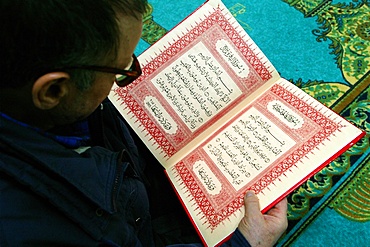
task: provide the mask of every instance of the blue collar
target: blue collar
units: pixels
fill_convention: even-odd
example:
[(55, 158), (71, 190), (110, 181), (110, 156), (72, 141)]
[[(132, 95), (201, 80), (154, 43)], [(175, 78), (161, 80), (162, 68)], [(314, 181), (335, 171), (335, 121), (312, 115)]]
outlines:
[(91, 139), (90, 134), (89, 126), (87, 120), (75, 123), (71, 126), (73, 130), (71, 134), (67, 136), (63, 135), (57, 135), (50, 132), (48, 132), (44, 131), (39, 128), (34, 127), (23, 122), (17, 120), (1, 112), (0, 111), (0, 116), (17, 124), (27, 128), (31, 129), (40, 133), (47, 137), (54, 139), (54, 140), (68, 148), (74, 149), (83, 146), (89, 146), (89, 143)]

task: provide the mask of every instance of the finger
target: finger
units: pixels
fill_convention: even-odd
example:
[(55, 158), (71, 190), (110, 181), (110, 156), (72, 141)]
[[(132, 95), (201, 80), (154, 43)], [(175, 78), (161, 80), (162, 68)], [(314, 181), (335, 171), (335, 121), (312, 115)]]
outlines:
[(271, 209), (270, 209), (264, 217), (266, 218), (264, 219), (270, 222), (274, 222), (273, 224), (280, 226), (280, 227), (275, 228), (277, 231), (282, 233), (286, 230), (288, 226), (287, 211), (287, 199), (285, 198), (278, 203)]
[(288, 198), (284, 198), (284, 199), (280, 201), (280, 202), (275, 205), (275, 207), (282, 211), (287, 211), (288, 204), (287, 199)]
[(256, 215), (261, 214), (260, 209), (259, 200), (257, 196), (255, 195), (253, 191), (248, 191), (245, 196), (244, 198), (245, 210), (245, 215), (253, 216)]
[(281, 215), (285, 216), (287, 213), (287, 199), (285, 198), (278, 203), (266, 213), (269, 215), (276, 215), (280, 216)]

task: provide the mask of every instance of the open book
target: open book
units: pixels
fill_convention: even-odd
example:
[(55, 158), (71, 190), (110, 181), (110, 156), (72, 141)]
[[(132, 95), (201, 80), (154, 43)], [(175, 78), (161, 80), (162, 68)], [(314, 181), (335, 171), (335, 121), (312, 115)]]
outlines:
[(244, 213), (243, 196), (247, 190), (253, 190), (258, 195), (262, 210), (266, 211), (285, 196), (347, 149), (362, 137), (364, 133), (291, 83), (280, 77), (277, 71), (226, 8), (219, 0), (209, 0), (195, 11), (160, 40), (138, 57), (143, 69), (142, 76), (125, 88), (114, 87), (109, 97), (119, 111), (163, 166), (196, 229), (206, 245), (211, 246), (219, 244), (232, 234)]

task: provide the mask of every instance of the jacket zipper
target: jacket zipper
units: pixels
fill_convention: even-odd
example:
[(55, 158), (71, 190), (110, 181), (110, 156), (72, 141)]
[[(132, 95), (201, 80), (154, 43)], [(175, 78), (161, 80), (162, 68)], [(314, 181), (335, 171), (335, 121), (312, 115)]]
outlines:
[(114, 180), (112, 201), (114, 211), (116, 212), (117, 211), (117, 207), (116, 202), (118, 194), (118, 190), (120, 186), (120, 182), (123, 175), (123, 161), (122, 163), (120, 156), (117, 162), (118, 163), (117, 165), (115, 178)]
[[(112, 198), (113, 202), (113, 207), (115, 211), (117, 211), (116, 202), (117, 197), (118, 195), (118, 191), (120, 186), (121, 180), (125, 172), (129, 169), (131, 174), (127, 174), (132, 177), (139, 179), (139, 177), (134, 169), (131, 164), (132, 164), (132, 160), (130, 156), (130, 155), (126, 149), (123, 149), (120, 154), (118, 158), (117, 163), (116, 174), (113, 187), (113, 194)], [(127, 168), (125, 170), (124, 168), (124, 164), (127, 164)]]

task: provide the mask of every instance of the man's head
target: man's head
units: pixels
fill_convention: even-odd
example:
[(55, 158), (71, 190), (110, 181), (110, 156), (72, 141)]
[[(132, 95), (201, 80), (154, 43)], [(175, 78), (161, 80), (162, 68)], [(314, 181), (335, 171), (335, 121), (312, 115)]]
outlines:
[[(19, 93), (28, 89), (29, 96), (28, 103), (32, 103), (38, 110), (43, 110), (48, 116), (53, 118), (53, 122), (59, 121), (63, 124), (85, 117), (106, 97), (114, 79), (114, 74), (82, 69), (64, 69), (66, 68), (82, 66), (102, 66), (123, 69), (130, 65), (133, 51), (140, 37), (142, 16), (146, 7), (146, 0), (34, 0), (30, 1), (20, 0), (1, 0), (0, 5), (0, 24), (2, 35), (0, 39), (0, 67), (2, 71), (0, 82), (0, 91), (11, 92), (4, 96), (1, 103), (1, 111), (9, 107), (4, 102), (7, 97), (13, 101), (21, 100), (28, 95)], [(22, 109), (13, 109), (13, 115), (22, 121), (29, 121), (23, 113), (14, 112)], [(79, 110), (76, 104), (80, 105)]]

